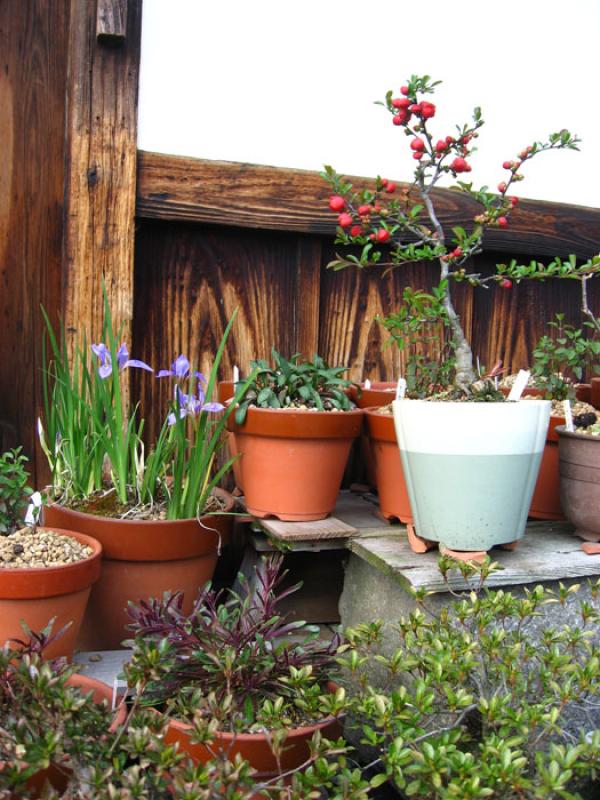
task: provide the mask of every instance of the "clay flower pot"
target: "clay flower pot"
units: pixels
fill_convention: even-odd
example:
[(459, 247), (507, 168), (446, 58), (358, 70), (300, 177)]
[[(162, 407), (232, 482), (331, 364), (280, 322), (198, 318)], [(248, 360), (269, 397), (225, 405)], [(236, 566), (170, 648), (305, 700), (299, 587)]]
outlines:
[(363, 412), (358, 409), (343, 412), (299, 411), (250, 407), (244, 425), (237, 425), (233, 413), (227, 420), (228, 429), (234, 433), (236, 446), (241, 454), (240, 465), (248, 513), (260, 518), (273, 517), (288, 521), (306, 521), (323, 519), (331, 513), (335, 505), (352, 442), (360, 434)]
[(413, 520), (401, 460), (392, 414), (383, 414), (374, 409), (365, 409), (365, 419), (374, 465), (375, 474), (378, 491), (380, 512), (387, 519), (397, 519), (405, 523), (412, 524)]
[(380, 381), (381, 382), (372, 382), (368, 390), (361, 383), (361, 394), (359, 398), (357, 388), (352, 384), (349, 392), (351, 400), (356, 404), (358, 408), (364, 409), (384, 406), (389, 404), (395, 399), (396, 383)]
[[(322, 721), (307, 726), (290, 729), (285, 740), (280, 761), (281, 771), (271, 749), (268, 737), (261, 733), (240, 733), (218, 732), (210, 748), (215, 752), (226, 752), (229, 760), (233, 761), (238, 752), (257, 771), (256, 778), (257, 782), (264, 781), (298, 768), (310, 758), (309, 743), (314, 733), (318, 730), (324, 738), (335, 740), (342, 735), (342, 723), (338, 718), (328, 717)], [(164, 740), (166, 744), (178, 743), (181, 750), (185, 752), (197, 763), (205, 763), (213, 757), (205, 744), (191, 743), (192, 726), (184, 722), (171, 719)], [(256, 794), (256, 799), (263, 796)]]
[[(360, 398), (355, 384), (350, 387), (349, 394), (352, 401), (361, 409), (378, 408), (389, 404), (395, 399), (396, 384), (392, 382), (373, 382), (369, 389), (365, 389), (362, 383)], [(377, 476), (366, 420), (360, 438), (360, 457), (362, 464), (362, 475), (370, 487), (377, 488)]]
[[(184, 613), (189, 613), (198, 590), (213, 577), (220, 544), (230, 531), (232, 517), (207, 514), (200, 519), (174, 520), (122, 520), (75, 511), (55, 504), (44, 508), (45, 522), (49, 526), (60, 525), (95, 536), (101, 543), (104, 550), (102, 576), (93, 589), (78, 645), (85, 650), (104, 650), (119, 649), (128, 635), (127, 625), (130, 621), (126, 610), (129, 601), (138, 602), (153, 596), (160, 596), (167, 591), (184, 591)], [(225, 511), (230, 512), (233, 508), (233, 498), (222, 490), (216, 490), (227, 502)]]
[[(551, 416), (537, 481), (535, 487), (529, 512), (530, 517), (542, 520), (564, 520), (565, 516), (560, 500), (559, 461), (557, 427), (566, 423), (564, 417)], [(590, 402), (591, 396), (591, 388), (589, 384), (579, 384), (576, 388), (577, 399), (584, 402)], [(523, 394), (542, 398), (544, 393), (540, 390), (532, 387), (527, 387)]]
[(57, 533), (72, 537), (93, 549), (92, 555), (80, 561), (53, 567), (9, 568), (0, 568), (0, 647), (9, 639), (22, 639), (26, 636), (20, 621), (25, 622), (32, 631), (39, 631), (46, 627), (52, 618), (56, 618), (53, 628), (53, 633), (71, 623), (62, 636), (51, 643), (44, 652), (45, 658), (52, 659), (61, 656), (71, 659), (92, 586), (98, 580), (101, 573), (101, 562), (102, 546), (96, 539), (75, 530), (68, 525), (55, 525), (48, 525)]
[[(218, 393), (218, 401), (223, 405), (234, 396), (234, 382), (230, 380), (219, 382), (217, 391)], [(241, 471), (239, 459), (235, 460), (232, 467), (236, 486), (243, 492)], [(230, 456), (234, 457), (238, 455), (234, 434), (227, 430), (227, 446)]]
[(504, 403), (432, 402), (418, 400), (400, 400), (393, 403), (395, 425), (417, 535), (456, 551), (486, 551), (496, 545), (511, 543), (522, 538), (542, 455), (550, 413), (550, 401), (540, 400)]
[(576, 534), (586, 541), (600, 542), (600, 437), (566, 431), (561, 425), (557, 429), (559, 440), (559, 458), (561, 503), (568, 520), (576, 526)]

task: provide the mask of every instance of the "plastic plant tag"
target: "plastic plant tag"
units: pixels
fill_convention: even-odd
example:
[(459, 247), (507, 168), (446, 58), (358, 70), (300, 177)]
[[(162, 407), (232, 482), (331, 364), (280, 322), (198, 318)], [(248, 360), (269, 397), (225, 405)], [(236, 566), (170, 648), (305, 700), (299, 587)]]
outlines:
[(396, 400), (400, 400), (404, 399), (407, 389), (407, 381), (403, 378), (399, 378), (396, 389)]
[(520, 370), (518, 374), (507, 398), (507, 401), (518, 401), (521, 397), (525, 388), (526, 388), (530, 375), (530, 371), (526, 370)]
[(26, 526), (36, 526), (39, 522), (39, 517), (43, 503), (41, 493), (36, 491), (31, 496), (31, 502), (27, 509), (24, 521)]
[(239, 382), (239, 369), (236, 364), (233, 367), (233, 382), (234, 384), (238, 382)]
[(563, 407), (565, 419), (565, 427), (566, 431), (570, 432), (574, 432), (575, 428), (572, 414), (571, 403), (569, 399), (563, 400)]
[(371, 388), (371, 382), (369, 379), (365, 379), (364, 384), (364, 389), (366, 390), (370, 390)]

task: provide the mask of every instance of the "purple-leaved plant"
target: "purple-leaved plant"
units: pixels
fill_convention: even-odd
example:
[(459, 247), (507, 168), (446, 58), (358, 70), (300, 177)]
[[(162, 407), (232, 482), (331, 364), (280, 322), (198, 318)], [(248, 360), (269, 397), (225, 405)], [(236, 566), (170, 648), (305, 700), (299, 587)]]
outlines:
[(286, 573), (281, 571), (282, 556), (265, 560), (257, 570), (255, 591), (251, 593), (246, 583), (244, 594), (217, 592), (208, 585), (201, 590), (190, 613), (183, 613), (181, 592), (130, 605), (131, 628), (134, 634), (132, 663), (128, 669), (129, 680), (135, 683), (144, 676), (146, 686), (143, 702), (174, 712), (177, 716), (192, 719), (198, 714), (217, 720), (219, 729), (243, 731), (299, 724), (337, 713), (344, 698), (329, 691), (328, 682), (335, 674), (340, 641), (336, 634), (330, 642), (317, 641), (315, 630), (300, 621), (290, 622), (279, 610), (279, 603), (299, 586), (279, 590)]

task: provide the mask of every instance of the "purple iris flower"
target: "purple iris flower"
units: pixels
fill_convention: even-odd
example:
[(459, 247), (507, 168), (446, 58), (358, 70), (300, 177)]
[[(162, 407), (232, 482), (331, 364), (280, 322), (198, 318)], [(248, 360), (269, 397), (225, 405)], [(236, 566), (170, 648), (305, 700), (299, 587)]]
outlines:
[[(112, 360), (109, 348), (103, 343), (91, 344), (91, 349), (100, 361), (100, 366), (98, 372), (102, 379), (106, 379), (112, 372)], [(117, 362), (119, 371), (131, 367), (140, 368), (152, 372), (154, 371), (149, 365), (142, 361), (134, 359), (129, 359), (129, 352), (126, 344), (122, 343), (117, 352)]]
[[(189, 376), (191, 367), (189, 360), (181, 353), (173, 363), (170, 370), (160, 370), (157, 374), (157, 378), (172, 377), (179, 381), (183, 380)], [(205, 383), (207, 381), (202, 374), (196, 371), (195, 375), (199, 380)]]
[[(198, 385), (197, 396), (190, 394), (185, 394), (178, 386), (176, 389), (176, 398), (178, 399), (179, 413), (181, 419), (190, 416), (198, 416), (202, 411), (211, 412), (218, 412), (223, 410), (224, 406), (217, 402), (205, 402), (205, 395), (200, 385)], [(168, 424), (173, 426), (176, 422), (175, 412), (168, 415)]]

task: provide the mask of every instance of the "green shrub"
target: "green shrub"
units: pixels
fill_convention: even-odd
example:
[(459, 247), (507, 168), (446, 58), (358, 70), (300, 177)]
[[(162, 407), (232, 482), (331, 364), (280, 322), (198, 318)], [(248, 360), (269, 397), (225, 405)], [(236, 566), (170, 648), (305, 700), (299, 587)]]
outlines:
[[(584, 782), (595, 779), (600, 763), (600, 732), (597, 728), (600, 697), (600, 652), (595, 632), (599, 617), (597, 607), (600, 581), (591, 587), (592, 602), (576, 598), (578, 586), (560, 587), (556, 593), (538, 586), (518, 597), (508, 592), (486, 590), (483, 585), (492, 565), (481, 568), (476, 590), (458, 596), (450, 606), (435, 614), (428, 606), (426, 591), (414, 592), (417, 608), (395, 626), (392, 649), (383, 651), (384, 627), (381, 622), (368, 622), (346, 633), (351, 647), (340, 659), (358, 689), (353, 699), (353, 713), (361, 722), (362, 741), (376, 750), (375, 764), (406, 796), (434, 800), (466, 800), (471, 797), (502, 800), (540, 800), (548, 798), (574, 799)], [(544, 606), (557, 603), (577, 616), (577, 624), (539, 628)], [(474, 566), (460, 565), (465, 577), (473, 578)], [(441, 559), (440, 567), (446, 576), (453, 561)]]

